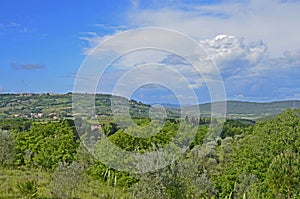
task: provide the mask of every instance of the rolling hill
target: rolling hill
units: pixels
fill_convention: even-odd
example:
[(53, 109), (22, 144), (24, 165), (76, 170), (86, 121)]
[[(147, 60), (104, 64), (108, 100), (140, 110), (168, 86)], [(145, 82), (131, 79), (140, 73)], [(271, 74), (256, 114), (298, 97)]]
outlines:
[[(34, 94), (28, 93), (26, 94), (0, 94), (0, 118), (25, 118), (44, 119), (42, 118), (57, 119), (63, 117), (73, 117), (72, 110), (72, 93), (62, 94)], [(257, 102), (233, 101), (227, 101), (227, 116), (233, 118), (238, 118), (255, 119), (274, 115), (279, 113), (288, 108), (300, 108), (300, 100), (292, 100), (290, 101), (283, 101), (259, 103)], [(95, 97), (95, 116), (103, 115), (107, 116), (111, 116), (112, 112), (110, 108), (111, 100), (112, 96), (107, 94), (97, 94)], [(122, 97), (114, 96), (117, 100), (127, 100), (129, 105), (130, 115), (134, 117), (147, 117), (151, 106), (134, 100), (129, 100)], [(177, 105), (167, 104), (162, 104), (167, 110), (168, 117), (177, 117), (180, 110)], [(201, 116), (210, 116), (211, 107), (212, 103), (199, 104)], [(185, 106), (184, 109), (193, 113), (196, 105)], [(220, 105), (220, 102), (214, 102), (214, 105)]]
[[(72, 108), (72, 93), (62, 94), (34, 94), (29, 93), (25, 94), (0, 94), (0, 118), (24, 118), (43, 119), (47, 118), (51, 119), (56, 119), (68, 117), (73, 117)], [(110, 106), (112, 96), (107, 94), (95, 94), (95, 116), (101, 115), (110, 116), (112, 113)], [(114, 96), (115, 99), (124, 101), (124, 100), (128, 102), (131, 116), (136, 117), (146, 117), (150, 106), (134, 100), (128, 100), (122, 97)], [(81, 95), (85, 97), (89, 97), (92, 95), (85, 94)]]
[[(282, 112), (286, 109), (289, 108), (293, 109), (294, 108), (300, 108), (300, 100), (291, 100), (290, 101), (286, 101), (264, 102), (258, 102), (236, 101), (228, 101), (226, 102), (227, 108), (227, 116), (233, 118), (244, 118), (253, 119), (265, 117), (275, 115)], [(204, 115), (208, 116), (210, 114), (212, 103), (207, 103), (203, 104), (200, 104), (199, 107), (201, 114)], [(186, 107), (186, 109), (192, 111), (195, 109), (195, 105), (191, 106)], [(221, 104), (221, 102), (214, 102), (213, 104), (217, 106)]]

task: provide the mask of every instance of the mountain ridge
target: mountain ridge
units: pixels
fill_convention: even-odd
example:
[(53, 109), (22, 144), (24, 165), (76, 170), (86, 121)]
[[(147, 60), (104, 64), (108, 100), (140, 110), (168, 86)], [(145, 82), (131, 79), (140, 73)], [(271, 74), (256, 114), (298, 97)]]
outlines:
[[(300, 108), (300, 100), (286, 100), (282, 101), (262, 102), (240, 101), (233, 100), (224, 101), (226, 102), (226, 108), (227, 116), (236, 118), (239, 117), (252, 119), (255, 118), (261, 118), (263, 117), (275, 115), (280, 113), (289, 108), (292, 109), (296, 108)], [(199, 106), (200, 112), (201, 112), (208, 115), (211, 110), (211, 108), (212, 104), (217, 106), (225, 102), (223, 101), (219, 102), (215, 102), (189, 106), (189, 107), (186, 109), (191, 110), (195, 108), (195, 106)]]

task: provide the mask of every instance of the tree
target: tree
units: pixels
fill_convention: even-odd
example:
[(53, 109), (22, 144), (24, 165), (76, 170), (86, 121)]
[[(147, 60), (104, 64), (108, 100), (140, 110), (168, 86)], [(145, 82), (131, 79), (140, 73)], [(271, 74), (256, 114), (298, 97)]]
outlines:
[[(296, 182), (286, 177), (291, 176), (296, 177), (297, 175), (296, 165), (292, 167), (287, 164), (298, 165), (298, 160), (294, 159), (299, 157), (300, 139), (300, 110), (286, 110), (286, 111), (278, 115), (272, 120), (257, 122), (251, 134), (247, 134), (244, 138), (235, 140), (232, 145), (233, 147), (233, 152), (230, 156), (231, 161), (220, 165), (219, 173), (215, 178), (217, 186), (220, 190), (219, 197), (223, 198), (233, 194), (235, 185), (239, 180), (239, 176), (243, 173), (250, 175), (256, 176), (257, 180), (255, 188), (251, 190), (252, 193), (256, 192), (256, 197), (274, 197), (280, 193), (282, 197), (286, 198), (291, 197), (291, 194), (298, 193), (298, 188), (292, 186)], [(284, 188), (288, 190), (286, 193), (279, 190), (283, 188), (282, 184), (284, 179), (287, 184)]]
[(287, 150), (275, 157), (270, 165), (267, 173), (266, 180), (268, 186), (274, 195), (278, 198), (292, 198), (299, 197), (300, 191), (300, 186), (299, 188), (300, 180), (300, 162), (299, 160), (300, 156), (290, 150)]
[[(73, 161), (76, 151), (78, 144), (75, 138), (76, 137), (73, 129), (66, 120), (61, 122), (51, 122), (44, 124), (40, 123), (36, 123), (32, 125), (29, 131), (24, 132), (16, 133), (16, 142), (17, 160), (17, 164), (21, 165), (24, 164), (28, 164), (32, 166), (32, 162), (36, 165), (41, 166), (46, 169), (53, 169), (57, 166), (60, 161), (70, 163)], [(30, 156), (26, 155), (26, 153), (30, 153)], [(27, 159), (27, 161), (24, 160)]]
[(211, 198), (216, 195), (217, 191), (211, 178), (211, 175), (217, 163), (215, 156), (215, 149), (216, 143), (212, 141), (199, 146), (194, 147), (187, 156), (183, 156), (176, 160), (171, 164), (162, 169), (149, 173), (142, 174), (137, 177), (141, 180), (132, 188), (134, 193), (137, 198), (170, 198), (174, 199), (197, 198)]
[(73, 162), (73, 163), (69, 165), (69, 164), (64, 162), (60, 162), (55, 171), (53, 175), (53, 178), (50, 184), (51, 192), (52, 196), (53, 196), (57, 198), (69, 198), (76, 197), (77, 195), (76, 190), (79, 188), (80, 182), (84, 180), (83, 169), (83, 167), (79, 164), (77, 162)]
[(13, 135), (8, 131), (4, 130), (0, 130), (0, 163), (2, 166), (6, 166), (11, 165), (15, 158), (15, 145)]

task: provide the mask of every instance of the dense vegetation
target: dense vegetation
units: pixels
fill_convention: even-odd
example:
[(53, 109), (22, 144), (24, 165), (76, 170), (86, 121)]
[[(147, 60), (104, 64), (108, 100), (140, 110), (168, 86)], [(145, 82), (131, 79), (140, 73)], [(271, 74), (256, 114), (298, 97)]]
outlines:
[[(158, 129), (154, 120), (153, 130), (142, 128), (152, 122), (146, 118), (135, 118), (134, 126), (126, 128), (118, 125), (111, 120), (101, 124), (101, 128), (93, 129), (91, 121), (76, 118), (79, 128), (75, 128), (73, 119), (66, 119), (55, 121), (40, 121), (29, 119), (0, 119), (0, 174), (0, 198), (300, 198), (300, 110), (293, 110), (289, 109), (273, 118), (257, 121), (228, 119), (225, 123), (219, 136), (207, 137), (207, 133), (220, 128), (217, 120), (209, 131), (209, 118), (198, 120), (194, 118), (176, 119), (170, 119), (164, 122), (162, 128)], [(179, 125), (198, 129), (190, 147), (182, 156), (166, 167), (146, 173), (136, 174), (109, 168), (88, 152), (83, 144), (84, 140), (93, 138), (95, 149), (102, 139), (108, 139), (123, 150), (144, 153), (148, 151), (154, 151), (160, 146), (164, 146), (173, 141), (174, 137), (178, 131)], [(135, 137), (131, 135), (143, 133), (146, 131), (158, 131), (154, 135), (147, 138)], [(186, 139), (185, 135), (181, 139)]]

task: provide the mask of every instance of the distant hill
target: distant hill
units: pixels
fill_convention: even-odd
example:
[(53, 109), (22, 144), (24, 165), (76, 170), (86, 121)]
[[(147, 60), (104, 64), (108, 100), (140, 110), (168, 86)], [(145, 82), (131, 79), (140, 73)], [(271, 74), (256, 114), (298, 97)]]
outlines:
[(176, 104), (164, 103), (152, 103), (151, 106), (159, 104), (160, 105), (164, 107), (165, 108), (169, 109), (170, 107), (170, 109), (175, 108), (180, 108), (180, 105)]
[[(0, 94), (0, 118), (22, 118), (45, 119), (47, 118), (52, 119), (56, 119), (69, 117), (73, 117), (72, 110), (72, 93), (62, 94), (34, 94), (29, 93), (25, 94)], [(111, 107), (110, 109), (112, 95), (104, 94), (96, 94), (95, 99), (95, 118), (99, 115), (111, 116), (112, 114)], [(131, 116), (136, 117), (146, 117), (150, 106), (134, 100), (128, 100), (122, 97), (114, 96), (115, 100), (127, 100), (130, 108), (129, 108)]]
[[(62, 94), (33, 94), (30, 93), (26, 94), (0, 94), (0, 118), (19, 118), (52, 119), (56, 119), (68, 117), (73, 117), (72, 108), (72, 93)], [(233, 118), (241, 118), (252, 119), (261, 118), (277, 114), (288, 108), (300, 108), (300, 100), (292, 100), (290, 101), (284, 101), (260, 103), (256, 102), (232, 101), (227, 101), (227, 116)], [(106, 94), (97, 94), (95, 97), (95, 117), (100, 115), (111, 116), (112, 112), (110, 107), (111, 103), (111, 98), (113, 97), (118, 100), (127, 100), (129, 105), (130, 115), (134, 117), (148, 117), (149, 109), (152, 106), (133, 100), (129, 100), (122, 97), (114, 96)], [(179, 105), (158, 103), (165, 107), (167, 110), (168, 117), (178, 117), (180, 111)], [(207, 103), (199, 105), (201, 116), (209, 116), (211, 111), (211, 103)], [(184, 106), (184, 109), (193, 113), (196, 105), (191, 106)], [(214, 102), (215, 106), (221, 103), (219, 102)]]
[[(290, 101), (286, 101), (264, 102), (257, 102), (235, 101), (228, 101), (226, 102), (227, 106), (227, 115), (228, 117), (239, 118), (248, 118), (253, 119), (258, 118), (275, 115), (283, 111), (288, 108), (300, 108), (300, 100), (291, 100)], [(209, 115), (211, 110), (211, 107), (212, 103), (207, 103), (199, 105), (199, 107), (201, 114), (205, 115)], [(187, 107), (186, 108), (186, 109), (192, 111), (195, 109), (195, 105)], [(213, 104), (217, 106), (221, 104), (220, 102), (214, 102)]]
[(227, 103), (227, 113), (230, 114), (263, 114), (261, 113), (270, 114), (277, 114), (283, 111), (288, 108), (300, 108), (300, 101), (296, 100), (291, 100), (293, 101), (285, 101), (269, 102), (265, 103), (249, 102), (229, 101)]

